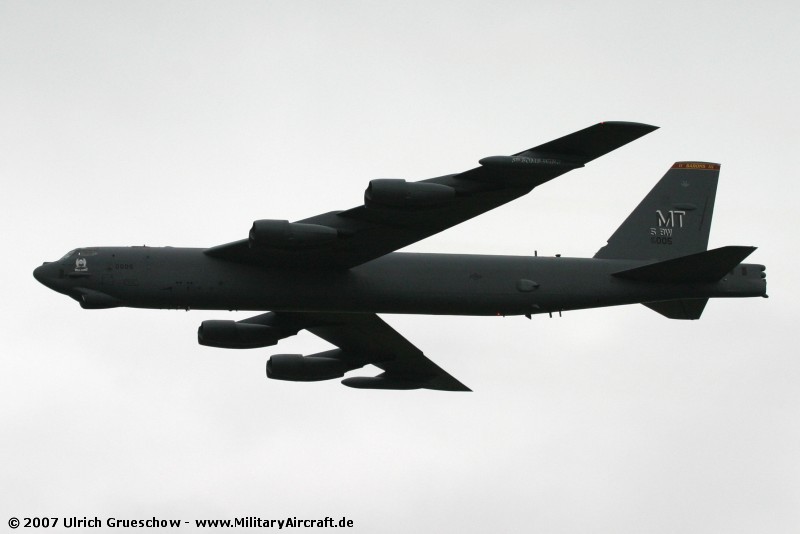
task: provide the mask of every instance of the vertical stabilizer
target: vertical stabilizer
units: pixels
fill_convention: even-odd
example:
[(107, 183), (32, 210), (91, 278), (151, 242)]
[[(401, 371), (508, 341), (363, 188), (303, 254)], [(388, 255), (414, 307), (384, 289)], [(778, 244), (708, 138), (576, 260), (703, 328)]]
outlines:
[(676, 162), (608, 240), (608, 244), (600, 249), (594, 258), (606, 259), (664, 260), (706, 251), (707, 247), (720, 168), (719, 164), (703, 162)]

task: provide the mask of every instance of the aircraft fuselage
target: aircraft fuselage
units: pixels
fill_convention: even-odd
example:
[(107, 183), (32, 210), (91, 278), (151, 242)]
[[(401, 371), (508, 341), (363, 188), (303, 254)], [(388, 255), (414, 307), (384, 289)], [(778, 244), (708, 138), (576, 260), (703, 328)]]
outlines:
[(304, 329), (337, 348), (310, 355), (274, 354), (265, 363), (268, 378), (304, 382), (334, 379), (370, 363), (381, 370), (381, 375), (349, 377), (341, 382), (347, 386), (366, 389), (469, 391), (468, 387), (439, 366), (377, 315), (381, 313), (491, 316), (526, 315), (640, 303), (668, 319), (699, 320), (709, 298), (766, 296), (765, 267), (742, 263), (756, 247), (732, 245), (707, 249), (720, 167), (716, 162), (676, 161), (592, 258), (541, 257), (403, 253), (396, 251), (521, 197), (539, 186), (657, 129), (652, 125), (624, 122), (603, 122), (513, 155), (484, 157), (474, 169), (419, 181), (386, 178), (372, 179), (364, 192), (363, 204), (298, 220), (262, 219), (254, 221), (246, 238), (206, 248), (103, 247), (75, 249), (56, 262), (44, 264), (33, 272), (38, 281), (92, 309), (122, 307), (166, 309), (247, 310), (264, 312), (241, 320), (206, 319), (198, 326), (197, 339), (201, 345), (229, 349), (248, 349), (272, 346)]
[(101, 247), (77, 249), (58, 261), (44, 264), (33, 273), (40, 282), (77, 300), (85, 308), (133, 307), (137, 308), (317, 312), (473, 315), (523, 315), (675, 299), (765, 296), (764, 266), (753, 264), (741, 264), (719, 281), (711, 283), (654, 283), (615, 278), (614, 273), (651, 263), (642, 261), (574, 258), (410, 253), (392, 253), (348, 270), (302, 269), (272, 269), (229, 262), (208, 256), (202, 248), (142, 247)]

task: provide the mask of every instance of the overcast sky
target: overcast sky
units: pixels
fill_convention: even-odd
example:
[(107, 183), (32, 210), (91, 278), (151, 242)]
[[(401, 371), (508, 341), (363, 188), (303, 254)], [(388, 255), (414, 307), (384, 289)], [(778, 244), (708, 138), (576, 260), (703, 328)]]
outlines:
[[(797, 355), (797, 179), (800, 12), (797, 2), (519, 2), (35, 2), (0, 0), (0, 164), (3, 261), (0, 345), (0, 525), (13, 516), (67, 516), (193, 518), (348, 516), (356, 532), (789, 533), (800, 525), (800, 360)], [(333, 381), (307, 384), (270, 381), (263, 366), (269, 353), (317, 353), (328, 345), (306, 332), (268, 349), (229, 351), (198, 346), (195, 329), (205, 319), (242, 319), (248, 313), (116, 309), (90, 312), (33, 280), (32, 269), (81, 245), (211, 246), (243, 238), (256, 218), (295, 219), (358, 205), (370, 178), (395, 177), (416, 180), (469, 169), (485, 156), (517, 152), (604, 120), (629, 120), (659, 125), (661, 129), (486, 215), (409, 247), (415, 251), (591, 257), (674, 161), (694, 159), (723, 163), (710, 246), (758, 245), (749, 261), (767, 265), (769, 299), (712, 300), (700, 321), (671, 321), (641, 306), (573, 312), (555, 319), (383, 316), (387, 321), (474, 393), (358, 391)]]

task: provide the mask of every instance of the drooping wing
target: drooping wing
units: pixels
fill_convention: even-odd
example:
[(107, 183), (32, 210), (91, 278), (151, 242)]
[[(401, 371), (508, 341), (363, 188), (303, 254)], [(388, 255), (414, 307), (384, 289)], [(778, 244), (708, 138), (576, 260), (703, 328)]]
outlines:
[(342, 383), (351, 387), (366, 389), (429, 389), (449, 391), (472, 391), (429, 359), (416, 347), (375, 314), (313, 313), (297, 312), (269, 312), (240, 322), (270, 326), (283, 332), (282, 337), (292, 335), (303, 328), (341, 349), (336, 356), (347, 364), (348, 369), (355, 369), (371, 363), (385, 372), (375, 377), (353, 377), (344, 379)]
[[(390, 184), (380, 180), (373, 181), (365, 194), (365, 204), (346, 211), (334, 211), (296, 222), (324, 229), (323, 236), (334, 236), (315, 246), (252, 246), (247, 239), (206, 249), (205, 254), (220, 259), (266, 267), (287, 267), (313, 269), (345, 269), (367, 262), (449, 228), (526, 194), (535, 187), (628, 143), (656, 129), (650, 125), (626, 122), (604, 122), (510, 156), (492, 156), (480, 160), (481, 166), (464, 172), (406, 184), (418, 189), (404, 189), (390, 202), (375, 201), (379, 184), (405, 188), (406, 182)], [(446, 201), (415, 202), (415, 195), (424, 193), (430, 183), (434, 190), (453, 193)]]

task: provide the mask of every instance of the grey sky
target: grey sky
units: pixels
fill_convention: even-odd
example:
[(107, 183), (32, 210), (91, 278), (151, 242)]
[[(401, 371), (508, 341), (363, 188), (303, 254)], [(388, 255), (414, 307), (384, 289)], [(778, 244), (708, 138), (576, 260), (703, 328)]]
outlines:
[[(734, 5), (729, 2), (419, 2), (0, 2), (0, 207), (4, 255), (0, 375), (0, 518), (50, 515), (195, 518), (348, 516), (359, 532), (551, 532), (555, 533), (794, 532), (800, 522), (800, 365), (797, 358), (796, 211), (800, 10), (794, 1)], [(306, 332), (270, 350), (228, 351), (197, 346), (195, 329), (204, 318), (245, 318), (247, 314), (137, 310), (86, 311), (35, 282), (32, 268), (79, 245), (211, 246), (245, 237), (254, 218), (296, 219), (357, 205), (370, 178), (421, 179), (471, 168), (484, 156), (516, 152), (603, 120), (631, 120), (663, 128), (547, 185), (518, 201), (409, 248), (422, 251), (591, 256), (675, 160), (696, 159), (723, 163), (710, 246), (758, 245), (750, 261), (767, 264), (770, 300), (711, 301), (699, 322), (670, 321), (641, 306), (570, 313), (559, 319), (388, 316), (383, 317), (474, 393), (355, 391), (332, 382), (303, 385), (266, 380), (263, 367), (268, 353), (313, 353), (327, 346)]]

